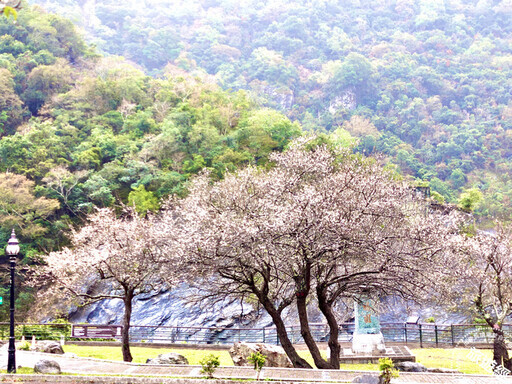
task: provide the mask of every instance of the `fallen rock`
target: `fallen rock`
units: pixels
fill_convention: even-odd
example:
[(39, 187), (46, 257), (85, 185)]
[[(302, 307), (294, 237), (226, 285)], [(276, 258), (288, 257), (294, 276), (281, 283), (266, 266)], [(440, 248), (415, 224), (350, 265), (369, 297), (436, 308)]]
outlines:
[(147, 359), (146, 364), (157, 364), (168, 365), (173, 364), (188, 365), (189, 363), (187, 359), (182, 355), (177, 353), (167, 353), (165, 354), (161, 354), (159, 355), (155, 358), (151, 359)]
[(377, 376), (368, 375), (364, 375), (362, 376), (358, 376), (351, 382), (354, 383), (373, 384), (381, 384), (381, 381), (379, 377)]
[(437, 373), (456, 374), (460, 374), (463, 373), (455, 369), (443, 368), (427, 368), (427, 372), (430, 373)]
[(34, 372), (36, 373), (49, 374), (60, 374), (61, 372), (60, 365), (55, 361), (42, 359), (44, 360), (41, 360), (37, 361), (34, 367)]
[(266, 356), (265, 367), (273, 367), (294, 368), (290, 360), (286, 354), (283, 348), (279, 346), (261, 343), (257, 343), (235, 342), (229, 352), (235, 366), (252, 366), (248, 359), (252, 353), (258, 352), (265, 356)]
[(405, 362), (401, 362), (395, 363), (395, 368), (399, 370), (399, 371), (408, 372), (426, 372), (427, 368), (423, 365), (419, 363), (406, 361)]
[(30, 350), (38, 352), (48, 353), (55, 354), (64, 354), (63, 348), (62, 347), (59, 342), (55, 341), (36, 341), (35, 346), (30, 348)]

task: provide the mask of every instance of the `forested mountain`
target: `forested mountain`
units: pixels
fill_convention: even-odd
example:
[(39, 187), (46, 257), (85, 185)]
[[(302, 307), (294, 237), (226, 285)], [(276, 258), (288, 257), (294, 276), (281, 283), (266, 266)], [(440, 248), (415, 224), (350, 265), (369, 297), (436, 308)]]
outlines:
[(112, 206), (121, 202), (135, 205), (141, 214), (159, 209), (160, 199), (171, 194), (183, 195), (188, 177), (207, 167), (213, 179), (221, 178), (224, 173), (244, 164), (264, 164), (270, 151), (282, 150), (290, 139), (301, 134), (301, 127), (279, 112), (256, 106), (244, 91), (224, 92), (209, 75), (192, 75), (172, 65), (166, 67), (159, 78), (151, 77), (119, 57), (102, 57), (86, 46), (70, 21), (34, 8), (25, 8), (18, 13), (18, 20), (0, 16), (0, 242), (5, 243), (12, 228), (16, 228), (26, 263), (42, 251), (54, 250), (65, 244), (69, 224), (78, 223), (95, 206)]
[[(24, 208), (12, 210), (13, 196), (1, 203), (4, 241), (8, 234), (6, 228), (17, 222), (34, 250), (52, 249), (61, 244), (64, 227), (95, 205), (103, 206), (136, 200), (142, 211), (158, 209), (158, 199), (171, 193), (182, 193), (188, 176), (206, 166), (216, 178), (242, 164), (264, 162), (269, 151), (284, 148), (288, 139), (300, 133), (299, 121), (305, 130), (331, 131), (336, 138), (358, 137), (358, 149), (365, 153), (384, 152), (405, 174), (430, 183), (432, 189), (454, 203), (465, 188), (476, 187), (486, 196), (476, 213), (489, 217), (510, 217), (512, 190), (510, 175), (512, 143), (512, 88), (511, 1), (317, 1), (125, 1), (43, 1), (42, 6), (71, 18), (85, 29), (87, 38), (101, 50), (115, 56), (104, 58), (93, 48), (88, 48), (69, 21), (38, 8), (25, 7), (15, 24), (12, 18), (0, 19), (0, 83), (1, 171), (16, 175), (1, 182), (5, 191), (22, 190), (28, 199), (16, 203)], [(282, 114), (266, 107), (280, 108)]]
[(123, 56), (137, 63), (153, 75), (159, 74), (169, 62), (186, 71), (202, 69), (214, 76), (224, 89), (248, 89), (262, 104), (281, 109), (290, 119), (300, 121), (305, 129), (331, 131), (341, 127), (360, 139), (360, 149), (366, 153), (381, 152), (393, 158), (402, 171), (418, 179), (430, 181), (432, 189), (440, 193), (449, 201), (455, 201), (464, 188), (477, 187), (486, 196), (477, 213), (482, 215), (509, 218), (511, 213), (512, 181), (510, 177), (512, 142), (512, 43), (512, 2), (508, 0), (302, 0), (288, 1), (178, 0), (174, 1), (154, 0), (139, 1), (93, 0), (39, 0), (43, 6), (69, 16), (85, 29), (90, 39), (103, 51)]

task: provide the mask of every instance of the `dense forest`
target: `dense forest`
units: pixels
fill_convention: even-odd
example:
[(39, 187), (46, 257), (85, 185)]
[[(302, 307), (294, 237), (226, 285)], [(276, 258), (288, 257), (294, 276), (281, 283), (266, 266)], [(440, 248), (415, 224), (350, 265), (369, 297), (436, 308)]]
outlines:
[(5, 243), (13, 225), (17, 229), (26, 263), (39, 253), (57, 249), (65, 243), (69, 224), (78, 223), (94, 206), (105, 207), (120, 203), (135, 204), (141, 214), (159, 209), (160, 199), (171, 194), (183, 195), (189, 175), (208, 168), (213, 179), (220, 179), (225, 172), (244, 164), (264, 164), (270, 152), (283, 149), (290, 139), (301, 134), (301, 127), (279, 112), (256, 106), (244, 91), (223, 91), (209, 75), (193, 76), (172, 65), (167, 66), (158, 78), (150, 77), (120, 57), (101, 57), (85, 44), (70, 21), (34, 8), (20, 10), (17, 19), (0, 17), (0, 129), (0, 241)]
[[(258, 106), (245, 91), (225, 91), (207, 74), (190, 74), (174, 65), (168, 65), (157, 78), (149, 76), (121, 57), (114, 56), (104, 57), (86, 44), (70, 21), (35, 7), (24, 7), (15, 18), (0, 16), (0, 241), (5, 245), (14, 226), (21, 245), (21, 266), (40, 263), (40, 255), (69, 244), (70, 227), (81, 225), (94, 207), (119, 207), (120, 203), (134, 205), (141, 215), (159, 210), (162, 198), (172, 195), (184, 196), (190, 176), (206, 168), (214, 181), (222, 178), (225, 172), (249, 164), (265, 165), (271, 152), (284, 149), (288, 142), (302, 133), (300, 125), (279, 112)], [(16, 303), (18, 316), (24, 318), (33, 300), (31, 288), (18, 289)], [(8, 306), (1, 306), (0, 319), (7, 319)], [(1, 284), (0, 296), (7, 296), (8, 284)], [(16, 281), (23, 286), (23, 273)]]
[(512, 141), (512, 104), (510, 100), (512, 85), (511, 0), (347, 0), (342, 2), (333, 0), (259, 1), (206, 0), (172, 1), (155, 0), (118, 2), (114, 1), (40, 0), (44, 6), (67, 15), (84, 28), (89, 39), (105, 52), (126, 57), (155, 75), (161, 74), (168, 62), (189, 72), (205, 71), (214, 76), (225, 89), (249, 91), (260, 104), (280, 109), (293, 121), (300, 121), (305, 130), (344, 130), (359, 138), (359, 149), (366, 153), (380, 152), (390, 157), (405, 174), (427, 182), (448, 201), (455, 202), (464, 190), (473, 187), (484, 192), (484, 200), (477, 211), (481, 216), (509, 218), (511, 213), (512, 182), (510, 176)]
[[(23, 6), (15, 23), (14, 18), (0, 18), (0, 146), (2, 199), (1, 240), (6, 241), (10, 226), (19, 224), (26, 257), (59, 247), (65, 240), (66, 228), (96, 206), (110, 206), (116, 202), (136, 203), (142, 213), (158, 209), (160, 198), (175, 193), (183, 196), (189, 176), (208, 167), (213, 178), (221, 178), (224, 172), (249, 163), (263, 164), (271, 151), (284, 149), (289, 139), (307, 131), (327, 132), (333, 140), (356, 141), (357, 149), (365, 154), (382, 153), (404, 174), (428, 184), (448, 202), (457, 202), (471, 188), (482, 192), (484, 197), (475, 212), (483, 218), (510, 218), (512, 190), (510, 153), (512, 149), (512, 103), (509, 96), (512, 88), (511, 1), (345, 1), (243, 2), (221, 1), (173, 1), (172, 7), (165, 1), (88, 1), (60, 0), (41, 2), (41, 6)], [(89, 46), (70, 21), (45, 11), (42, 7), (71, 18), (85, 33)]]

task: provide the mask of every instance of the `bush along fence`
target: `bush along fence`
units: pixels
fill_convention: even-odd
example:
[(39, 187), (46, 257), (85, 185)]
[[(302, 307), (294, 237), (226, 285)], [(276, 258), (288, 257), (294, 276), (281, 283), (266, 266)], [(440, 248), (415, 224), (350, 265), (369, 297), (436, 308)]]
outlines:
[[(176, 343), (205, 344), (230, 344), (238, 341), (279, 344), (275, 328), (271, 327), (261, 328), (234, 328), (200, 327), (156, 326), (143, 326), (131, 325), (130, 336), (132, 342)], [(418, 344), (422, 346), (463, 346), (479, 344), (492, 344), (494, 337), (492, 331), (488, 326), (479, 324), (460, 324), (446, 325), (427, 323), (414, 324), (394, 323), (381, 324), (381, 331), (386, 342), (393, 342), (409, 344)], [(38, 340), (76, 340), (109, 341), (120, 340), (121, 326), (115, 325), (83, 324), (17, 324), (15, 330), (16, 338), (20, 339), (23, 335), (29, 341), (33, 336)], [(319, 342), (327, 342), (329, 335), (329, 330), (327, 326), (322, 324), (311, 324), (313, 336)], [(340, 324), (340, 342), (351, 342), (354, 331), (354, 323)], [(293, 343), (304, 343), (300, 333), (300, 326), (288, 327), (289, 336)], [(9, 335), (9, 323), (0, 323), (0, 339), (7, 340)], [(512, 338), (512, 324), (505, 324), (503, 328), (508, 339)]]

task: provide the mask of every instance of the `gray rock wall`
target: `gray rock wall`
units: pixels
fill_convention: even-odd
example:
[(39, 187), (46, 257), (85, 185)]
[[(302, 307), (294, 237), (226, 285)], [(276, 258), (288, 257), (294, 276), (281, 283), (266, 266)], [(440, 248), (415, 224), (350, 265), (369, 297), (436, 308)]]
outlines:
[[(137, 326), (210, 327), (215, 329), (207, 331), (194, 330), (188, 329), (189, 336), (184, 336), (183, 332), (177, 335), (169, 330), (159, 330), (160, 335), (154, 335), (155, 331), (148, 330), (149, 334), (141, 336), (136, 334), (137, 328), (132, 329), (132, 341), (144, 341), (206, 342), (210, 343), (242, 341), (255, 342), (261, 342), (262, 327), (272, 327), (272, 319), (262, 310), (257, 310), (247, 303), (242, 303), (238, 300), (225, 300), (221, 302), (205, 301), (201, 303), (192, 303), (186, 298), (190, 296), (190, 288), (186, 285), (182, 285), (175, 289), (141, 295), (135, 298), (131, 324)], [(381, 306), (381, 322), (404, 322), (406, 318), (412, 314), (418, 314), (423, 321), (432, 315), (439, 323), (461, 323), (465, 319), (459, 314), (442, 314), (440, 308), (437, 312), (431, 308), (423, 308), (395, 300), (384, 300)], [(107, 324), (121, 324), (124, 311), (122, 300), (105, 300), (92, 305), (74, 309), (69, 320), (74, 323)], [(311, 323), (325, 323), (324, 319), (315, 306), (311, 305), (308, 315)], [(352, 310), (341, 306), (338, 310), (339, 322), (349, 322), (352, 315)], [(293, 325), (298, 325), (298, 319), (293, 306), (284, 315), (286, 324)], [(240, 332), (234, 331), (224, 331), (223, 328), (232, 329), (242, 328), (247, 329), (241, 336), (246, 338), (240, 339)], [(269, 329), (266, 342), (275, 342), (275, 336)], [(301, 337), (298, 328), (296, 334), (291, 335), (292, 340)]]

